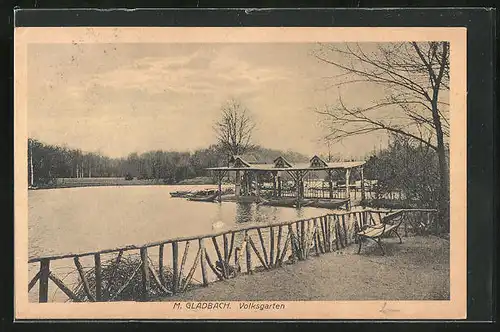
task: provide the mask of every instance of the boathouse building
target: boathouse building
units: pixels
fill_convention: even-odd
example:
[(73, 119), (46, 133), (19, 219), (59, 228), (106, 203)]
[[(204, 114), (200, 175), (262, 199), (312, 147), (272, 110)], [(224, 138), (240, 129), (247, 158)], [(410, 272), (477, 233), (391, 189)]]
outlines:
[[(365, 199), (365, 183), (363, 169), (364, 161), (334, 162), (327, 162), (315, 154), (308, 163), (299, 163), (293, 164), (281, 156), (277, 158), (271, 163), (251, 163), (236, 155), (230, 159), (228, 166), (207, 168), (215, 173), (218, 182), (219, 200), (221, 200), (223, 179), (230, 172), (235, 173), (235, 190), (234, 199), (244, 201), (258, 200), (268, 198), (294, 198), (298, 201), (306, 199), (318, 199), (336, 201), (341, 205), (350, 200), (350, 191), (352, 187), (351, 174), (353, 170), (358, 170), (361, 178), (361, 199)], [(320, 186), (310, 187), (306, 192), (304, 183), (307, 175), (321, 172), (326, 174), (326, 181), (322, 181)], [(332, 172), (341, 173), (345, 180), (344, 184), (339, 186), (334, 185)], [(285, 174), (291, 178), (293, 185), (287, 186), (283, 180)], [(263, 183), (271, 183), (273, 187), (264, 187)]]

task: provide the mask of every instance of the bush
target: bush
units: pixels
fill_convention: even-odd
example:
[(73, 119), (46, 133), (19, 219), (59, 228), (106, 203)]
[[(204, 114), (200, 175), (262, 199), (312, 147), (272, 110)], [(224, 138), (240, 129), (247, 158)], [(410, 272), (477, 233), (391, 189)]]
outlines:
[(126, 180), (128, 181), (133, 180), (133, 176), (131, 174), (127, 173), (125, 177), (125, 181)]
[[(115, 258), (102, 263), (102, 301), (140, 301), (142, 293), (142, 286), (141, 288), (142, 279), (140, 266), (142, 265), (140, 255), (122, 256), (121, 260), (118, 265)], [(150, 286), (149, 297), (152, 298), (166, 295), (158, 286), (152, 277), (150, 279)], [(91, 268), (85, 273), (91, 293), (95, 295), (95, 268)], [(172, 289), (173, 274), (170, 268), (164, 268), (164, 274), (165, 286), (168, 290)], [(73, 291), (81, 299), (88, 301), (81, 279)], [(133, 277), (131, 281), (119, 295), (114, 298), (114, 296), (127, 282), (132, 275)], [(192, 288), (194, 284), (190, 283), (187, 288)], [(157, 274), (160, 273), (156, 270)]]
[(416, 202), (420, 207), (437, 208), (439, 188), (438, 158), (436, 152), (428, 147), (417, 144), (405, 137), (393, 136), (388, 148), (378, 153), (370, 158), (365, 166), (366, 174), (366, 178), (378, 180), (378, 184), (375, 188), (375, 199), (380, 199), (386, 194), (396, 191), (401, 191), (407, 203), (412, 205)]

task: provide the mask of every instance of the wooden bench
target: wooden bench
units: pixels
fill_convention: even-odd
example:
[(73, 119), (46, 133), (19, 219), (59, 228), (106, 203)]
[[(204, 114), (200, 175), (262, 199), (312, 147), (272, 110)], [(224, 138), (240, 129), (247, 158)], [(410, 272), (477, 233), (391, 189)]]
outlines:
[(376, 242), (380, 248), (383, 254), (386, 254), (381, 244), (381, 238), (385, 235), (392, 233), (396, 234), (401, 244), (402, 240), (397, 231), (399, 227), (403, 221), (403, 210), (397, 210), (399, 211), (392, 212), (382, 218), (379, 224), (372, 225), (368, 225), (364, 226), (362, 230), (357, 233), (359, 245), (358, 254), (360, 253), (363, 239), (370, 239)]

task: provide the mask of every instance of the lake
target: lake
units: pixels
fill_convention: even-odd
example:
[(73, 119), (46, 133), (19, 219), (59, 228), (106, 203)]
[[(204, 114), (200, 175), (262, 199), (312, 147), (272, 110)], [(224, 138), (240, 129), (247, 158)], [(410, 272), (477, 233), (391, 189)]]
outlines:
[[(224, 226), (216, 231), (228, 230), (244, 223), (265, 223), (270, 224), (286, 220), (293, 220), (327, 214), (330, 210), (306, 207), (299, 209), (282, 207), (260, 206), (253, 204), (241, 204), (230, 202), (214, 203), (189, 201), (182, 198), (171, 198), (169, 193), (178, 190), (197, 190), (209, 188), (216, 189), (216, 186), (159, 186), (86, 187), (28, 191), (29, 217), (29, 256), (33, 257), (67, 253), (76, 253), (121, 247), (133, 244), (139, 245), (149, 242), (164, 240), (175, 237), (198, 235), (213, 232), (212, 224), (222, 222)], [(54, 262), (53, 269), (70, 269), (72, 260), (64, 262)], [(30, 264), (30, 277), (38, 270), (38, 264)], [(36, 287), (30, 293), (30, 300), (34, 291)]]

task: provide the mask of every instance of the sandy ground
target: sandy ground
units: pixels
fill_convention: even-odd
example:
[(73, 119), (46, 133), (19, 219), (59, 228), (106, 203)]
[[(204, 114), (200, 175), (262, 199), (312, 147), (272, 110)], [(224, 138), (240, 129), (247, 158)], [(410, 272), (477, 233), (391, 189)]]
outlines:
[(428, 237), (413, 237), (403, 238), (403, 244), (399, 244), (397, 239), (391, 238), (382, 240), (387, 253), (383, 257), (378, 247), (372, 241), (363, 244), (361, 255), (356, 254), (358, 246), (353, 244), (342, 252), (329, 253), (277, 269), (240, 276), (231, 280), (216, 282), (204, 288), (195, 289), (174, 297), (163, 298), (162, 301), (212, 301), (216, 300), (239, 301), (280, 300), (285, 301), (306, 300), (449, 300), (449, 241), (439, 238), (430, 236)]

